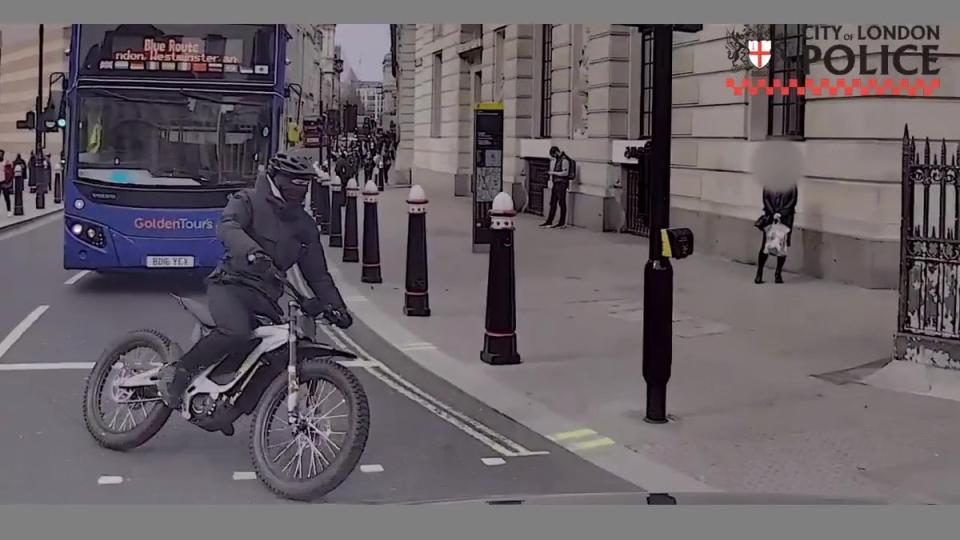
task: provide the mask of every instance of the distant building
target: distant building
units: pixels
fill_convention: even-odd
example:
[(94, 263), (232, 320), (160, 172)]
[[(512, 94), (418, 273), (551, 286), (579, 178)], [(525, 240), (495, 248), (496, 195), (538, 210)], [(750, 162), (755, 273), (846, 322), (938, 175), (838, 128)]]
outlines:
[(358, 112), (362, 115), (370, 118), (374, 121), (375, 125), (380, 125), (383, 111), (383, 84), (378, 81), (360, 81), (357, 86), (357, 90), (360, 103)]
[(390, 127), (391, 123), (396, 124), (397, 102), (398, 97), (397, 88), (397, 81), (394, 72), (393, 54), (389, 53), (384, 56), (383, 63), (382, 104), (382, 113), (380, 123), (380, 127), (387, 131)]
[[(8, 159), (13, 159), (18, 152), (26, 159), (35, 146), (35, 132), (16, 129), (16, 121), (24, 119), (27, 112), (34, 110), (37, 93), (38, 59), (38, 25), (18, 25), (25, 31), (21, 33), (32, 37), (5, 40), (0, 32), (0, 149), (5, 150)], [(42, 83), (45, 101), (48, 90), (48, 81), (51, 73), (67, 71), (67, 50), (70, 45), (70, 26), (46, 24), (44, 30), (44, 62)], [(61, 150), (62, 135), (58, 133), (45, 134), (46, 152), (57, 158)]]
[[(760, 239), (752, 224), (761, 212), (761, 187), (749, 169), (753, 141), (797, 140), (806, 150), (806, 174), (798, 179), (799, 205), (787, 268), (814, 276), (872, 287), (895, 287), (899, 268), (901, 141), (905, 123), (915, 136), (956, 141), (960, 133), (954, 118), (960, 118), (960, 75), (958, 25), (941, 25), (943, 38), (939, 43), (940, 88), (932, 95), (795, 95), (734, 93), (725, 83), (747, 76), (728, 59), (729, 32), (745, 25), (708, 24), (697, 34), (675, 34), (673, 56), (672, 225), (694, 230), (699, 251), (742, 261), (755, 261)], [(652, 39), (627, 26), (611, 24), (542, 24), (498, 25), (423, 24), (394, 26), (399, 72), (401, 150), (408, 149), (413, 158), (398, 158), (398, 170), (415, 169), (413, 176), (445, 178), (458, 196), (471, 195), (473, 104), (482, 101), (501, 101), (505, 108), (504, 187), (527, 212), (543, 213), (549, 147), (556, 144), (578, 161), (579, 177), (569, 190), (572, 224), (592, 230), (649, 235), (648, 171), (623, 155), (625, 147), (651, 137), (652, 93)], [(775, 25), (771, 74), (755, 75), (765, 83), (775, 78), (785, 86), (798, 75), (800, 43), (819, 41), (799, 25)], [(817, 81), (829, 75), (820, 61), (811, 64), (810, 79)], [(873, 40), (871, 57), (878, 57), (881, 44), (895, 50), (899, 45)], [(414, 81), (416, 105), (404, 98)], [(915, 56), (907, 68), (917, 67)]]
[(302, 121), (305, 116), (315, 116), (320, 114), (321, 100), (325, 109), (334, 108), (333, 101), (338, 90), (336, 76), (332, 75), (336, 50), (335, 45), (336, 24), (312, 24), (308, 25), (290, 24), (287, 29), (291, 37), (287, 45), (287, 58), (290, 62), (287, 66), (286, 81), (299, 85), (302, 89), (302, 95), (298, 95), (297, 91), (291, 91), (286, 103), (287, 116)]

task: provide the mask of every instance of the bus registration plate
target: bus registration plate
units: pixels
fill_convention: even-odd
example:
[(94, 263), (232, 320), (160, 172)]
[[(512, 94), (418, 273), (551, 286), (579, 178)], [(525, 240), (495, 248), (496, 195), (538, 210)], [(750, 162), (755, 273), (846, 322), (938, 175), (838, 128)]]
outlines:
[(148, 256), (146, 259), (146, 266), (149, 268), (190, 268), (194, 267), (194, 257), (190, 256)]

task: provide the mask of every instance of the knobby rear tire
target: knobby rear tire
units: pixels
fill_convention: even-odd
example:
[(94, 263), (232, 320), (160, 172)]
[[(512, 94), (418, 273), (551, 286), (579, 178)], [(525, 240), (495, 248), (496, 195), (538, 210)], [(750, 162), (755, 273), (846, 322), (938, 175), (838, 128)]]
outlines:
[(83, 412), (84, 422), (89, 433), (102, 447), (117, 451), (127, 451), (143, 445), (157, 434), (169, 418), (172, 411), (160, 402), (153, 407), (146, 419), (129, 431), (117, 432), (110, 429), (99, 414), (97, 405), (103, 391), (101, 387), (110, 373), (112, 367), (119, 359), (120, 355), (139, 347), (150, 348), (160, 356), (162, 362), (167, 363), (179, 360), (183, 353), (179, 345), (161, 332), (150, 329), (142, 329), (130, 332), (118, 338), (104, 350), (87, 379), (84, 392)]
[(302, 361), (299, 378), (301, 384), (314, 380), (322, 379), (334, 384), (345, 397), (349, 405), (350, 427), (342, 449), (334, 459), (332, 463), (315, 477), (302, 480), (294, 480), (281, 477), (272, 471), (264, 446), (266, 434), (274, 407), (278, 399), (285, 400), (287, 396), (287, 376), (285, 372), (277, 377), (263, 394), (251, 423), (250, 450), (254, 467), (258, 477), (269, 489), (279, 496), (293, 500), (307, 502), (315, 500), (333, 491), (354, 471), (365, 449), (370, 427), (370, 411), (366, 394), (358, 378), (346, 368), (327, 357), (315, 357)]

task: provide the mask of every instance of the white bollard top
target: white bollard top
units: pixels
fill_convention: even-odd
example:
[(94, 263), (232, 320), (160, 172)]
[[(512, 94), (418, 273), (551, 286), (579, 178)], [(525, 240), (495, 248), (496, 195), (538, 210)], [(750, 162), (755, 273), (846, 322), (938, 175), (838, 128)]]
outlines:
[(334, 176), (330, 183), (332, 189), (336, 191), (341, 189), (341, 184), (342, 186), (341, 180), (335, 174)]
[(493, 199), (491, 213), (506, 214), (510, 215), (515, 214), (515, 209), (511, 196), (505, 192), (501, 192)]
[(420, 185), (413, 185), (410, 189), (407, 200), (407, 202), (412, 204), (415, 203), (421, 204), (427, 202), (427, 198), (423, 189)]
[(376, 195), (380, 192), (377, 186), (372, 180), (366, 183), (363, 190), (364, 195)]
[(357, 179), (352, 178), (347, 182), (346, 187), (347, 191), (351, 190), (358, 190), (358, 184), (356, 180)]

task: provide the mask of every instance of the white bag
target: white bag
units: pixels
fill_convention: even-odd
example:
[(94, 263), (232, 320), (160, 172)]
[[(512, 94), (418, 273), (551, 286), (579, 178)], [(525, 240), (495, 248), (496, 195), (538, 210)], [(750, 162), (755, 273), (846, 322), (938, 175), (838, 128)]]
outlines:
[(765, 232), (766, 239), (764, 247), (764, 252), (769, 255), (776, 257), (786, 257), (788, 249), (787, 239), (790, 232), (790, 228), (780, 222), (780, 213), (774, 215), (774, 223), (768, 226)]

